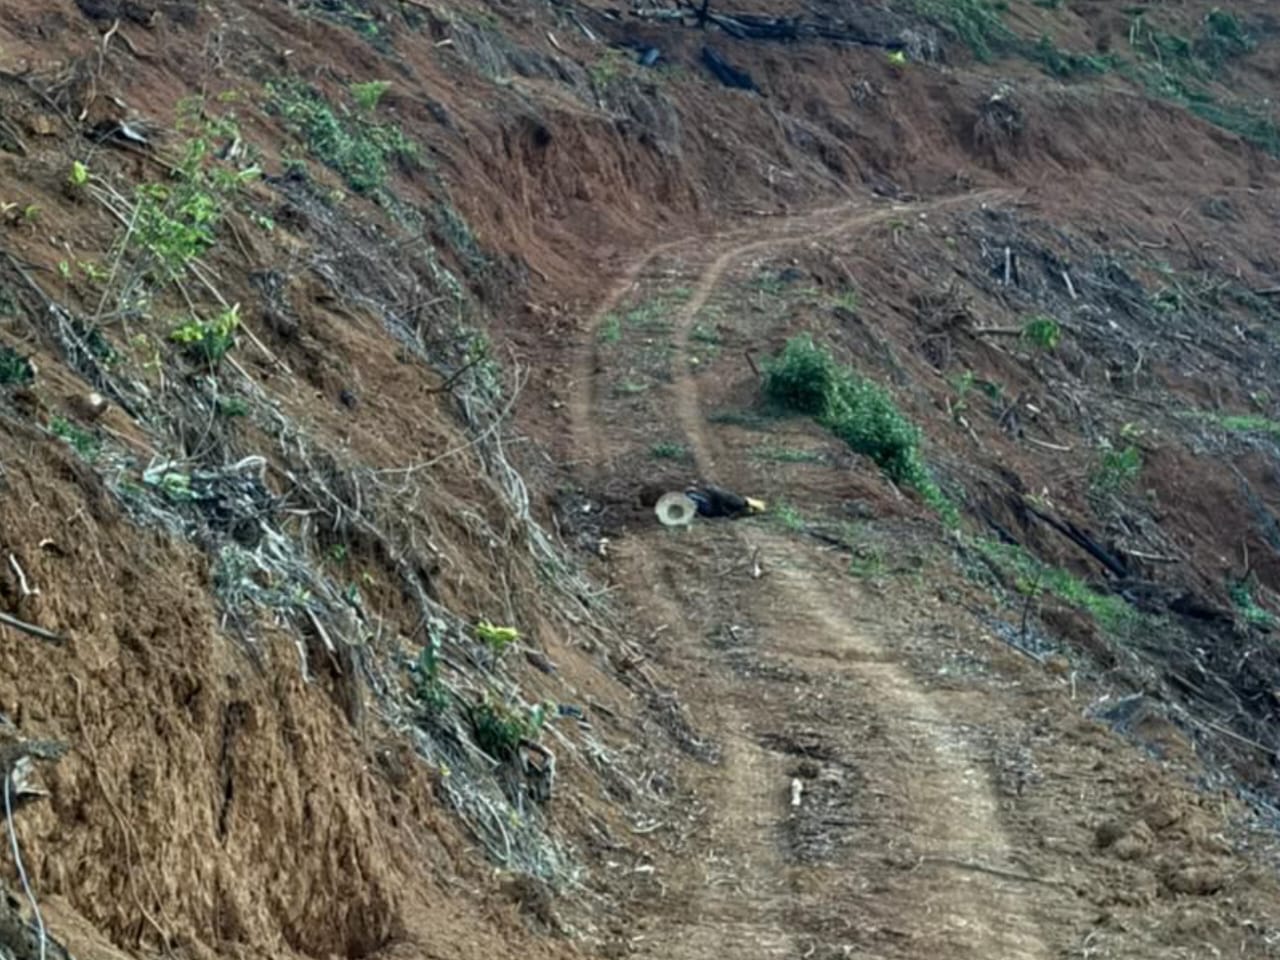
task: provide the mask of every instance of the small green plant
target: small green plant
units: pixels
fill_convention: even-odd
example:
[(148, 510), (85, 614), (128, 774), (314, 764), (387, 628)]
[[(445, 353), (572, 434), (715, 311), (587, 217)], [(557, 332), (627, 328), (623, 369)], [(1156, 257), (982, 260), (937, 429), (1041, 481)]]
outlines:
[(329, 558), (334, 562), (340, 564), (345, 562), (348, 556), (348, 549), (346, 545), (341, 543), (335, 543), (330, 548), (328, 552)]
[(368, 112), (374, 111), (382, 97), (391, 86), (391, 81), (375, 80), (361, 83), (353, 83), (349, 85), (349, 90), (360, 108)]
[(860, 579), (874, 579), (885, 575), (887, 568), (886, 560), (883, 548), (876, 545), (861, 545), (854, 548), (852, 557), (848, 566), (848, 571), (850, 575)]
[(193, 359), (215, 367), (235, 345), (235, 335), (239, 325), (239, 304), (234, 304), (208, 321), (195, 317), (173, 330), (169, 336), (172, 341), (182, 345)]
[(107, 271), (97, 263), (90, 261), (79, 261), (78, 267), (87, 279), (96, 283), (103, 283), (107, 281), (109, 275)]
[(421, 649), (416, 666), (416, 683), (415, 692), (422, 706), (426, 719), (433, 719), (443, 714), (449, 705), (449, 692), (441, 680), (439, 675), (442, 643), (438, 634), (434, 629), (430, 629), (428, 642)]
[(787, 502), (780, 502), (772, 508), (771, 513), (781, 525), (785, 529), (791, 532), (803, 532), (807, 530), (807, 523), (797, 508)]
[(170, 500), (177, 503), (188, 503), (197, 499), (197, 495), (191, 486), (191, 478), (189, 474), (176, 471), (168, 471), (159, 476), (156, 484), (164, 495)]
[(250, 215), (251, 221), (262, 230), (269, 233), (274, 231), (276, 225), (274, 220), (270, 216), (254, 213)]
[(620, 52), (612, 48), (607, 48), (591, 66), (588, 71), (592, 84), (599, 90), (603, 90), (615, 82), (622, 72), (625, 61)]
[(1267, 434), (1280, 437), (1280, 421), (1273, 420), (1264, 416), (1248, 414), (1238, 415), (1219, 415), (1211, 413), (1204, 413), (1199, 416), (1230, 432)]
[(1095, 489), (1105, 492), (1123, 492), (1132, 488), (1141, 471), (1143, 463), (1141, 453), (1138, 448), (1132, 445), (1127, 445), (1121, 449), (1109, 449), (1104, 452), (1092, 479), (1092, 484)]
[(22, 211), (22, 222), (29, 226), (33, 226), (40, 221), (42, 213), (41, 207), (37, 204), (32, 203), (25, 206)]
[(217, 410), (220, 415), (227, 418), (236, 418), (248, 416), (249, 408), (247, 401), (239, 397), (219, 397), (217, 403)]
[(611, 313), (604, 317), (599, 330), (599, 338), (602, 342), (611, 344), (619, 342), (621, 338), (621, 322), (619, 317), (615, 314)]
[(63, 417), (59, 416), (51, 420), (48, 427), (51, 433), (68, 443), (82, 459), (92, 462), (97, 459), (101, 449), (100, 441), (91, 433), (73, 424)]
[(1267, 610), (1259, 605), (1254, 598), (1251, 584), (1247, 579), (1234, 581), (1228, 583), (1228, 591), (1236, 608), (1245, 621), (1254, 625), (1269, 628), (1276, 624), (1276, 617)]
[(721, 339), (718, 331), (714, 326), (700, 322), (693, 324), (690, 330), (690, 338), (695, 341), (711, 346), (719, 345)]
[(663, 441), (652, 444), (648, 453), (655, 459), (684, 460), (689, 458), (689, 450), (682, 444), (670, 441)]
[(78, 160), (72, 162), (70, 171), (68, 175), (68, 185), (74, 190), (79, 190), (84, 188), (88, 183), (90, 174), (87, 166)]
[(1029, 318), (1023, 325), (1021, 331), (1021, 336), (1024, 341), (1042, 350), (1049, 351), (1055, 350), (1061, 342), (1061, 325), (1052, 318), (1040, 315)]
[(521, 741), (535, 741), (539, 735), (545, 718), (544, 709), (539, 705), (524, 711), (495, 701), (487, 695), (482, 702), (470, 708), (469, 717), (478, 746), (494, 759), (505, 762), (516, 759)]
[(830, 300), (831, 306), (835, 309), (843, 310), (852, 314), (857, 314), (861, 307), (861, 295), (855, 288), (843, 288), (833, 295)]
[(0, 386), (8, 386), (28, 384), (34, 380), (35, 370), (30, 360), (8, 346), (0, 345)]
[(474, 630), (476, 637), (492, 650), (496, 655), (500, 655), (508, 647), (519, 639), (520, 635), (516, 628), (505, 626), (496, 626), (485, 620), (482, 620), (475, 625)]

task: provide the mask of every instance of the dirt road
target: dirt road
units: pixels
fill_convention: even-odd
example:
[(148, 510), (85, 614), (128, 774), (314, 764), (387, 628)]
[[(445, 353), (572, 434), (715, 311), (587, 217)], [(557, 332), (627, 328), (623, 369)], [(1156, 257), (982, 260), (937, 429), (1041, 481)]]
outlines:
[[(975, 714), (961, 699), (921, 688), (849, 579), (804, 544), (761, 525), (738, 525), (673, 537), (660, 530), (624, 542), (617, 563), (651, 608), (669, 627), (694, 681), (682, 692), (709, 712), (698, 718), (724, 747), (723, 762), (705, 786), (711, 798), (708, 828), (672, 896), (680, 915), (648, 937), (651, 954), (691, 958), (807, 956), (851, 923), (864, 929), (845, 931), (846, 955), (886, 956), (887, 941), (901, 940), (913, 957), (928, 943), (951, 957), (1039, 958), (1053, 956), (1040, 937), (1034, 891), (1054, 881), (1024, 875), (1013, 866), (1011, 842), (973, 736)], [(909, 205), (873, 208), (842, 208), (772, 225), (765, 232), (666, 245), (636, 262), (607, 295), (585, 342), (573, 417), (576, 440), (596, 465), (644, 454), (625, 425), (636, 420), (607, 389), (625, 378), (630, 352), (601, 349), (601, 330), (658, 259), (686, 252), (690, 265), (648, 284), (647, 296), (659, 296), (662, 282), (693, 284), (671, 323), (670, 381), (647, 391), (649, 422), (677, 422), (700, 476), (733, 475), (702, 412), (697, 382), (683, 362), (692, 325), (732, 263), (819, 238), (848, 237), (876, 222), (921, 212)], [(751, 632), (751, 651), (740, 657), (706, 656), (705, 631)], [(742, 564), (729, 576), (715, 576), (716, 567), (734, 557), (758, 557), (768, 571), (757, 580)], [(815, 859), (795, 837), (839, 834), (839, 848)], [(998, 202), (1004, 195), (995, 192), (944, 201), (947, 205)], [(873, 879), (889, 859), (892, 878)]]
[[(670, 804), (654, 837), (663, 851), (656, 894), (628, 903), (630, 952), (661, 958), (935, 958), (1022, 960), (1273, 955), (1279, 941), (1257, 917), (1269, 910), (1265, 884), (1224, 838), (1231, 830), (1229, 807), (1189, 786), (1199, 773), (1138, 748), (1088, 716), (1088, 704), (1111, 694), (1046, 670), (998, 640), (988, 615), (992, 598), (957, 575), (953, 558), (896, 578), (869, 574), (789, 521), (781, 508), (770, 517), (665, 530), (643, 517), (610, 545), (607, 574), (652, 633), (651, 656), (666, 669), (700, 736), (719, 749), (684, 768), (685, 802)], [(881, 224), (1012, 202), (1009, 192), (987, 191), (913, 205), (866, 203), (660, 246), (633, 262), (609, 290), (579, 345), (570, 408), (574, 459), (590, 464), (583, 482), (615, 502), (657, 475), (770, 482), (753, 446), (793, 428), (780, 423), (739, 428), (721, 415), (726, 399), (749, 406), (759, 387), (736, 347), (777, 341), (790, 309), (784, 296), (757, 310), (753, 292), (811, 245), (865, 252)], [(803, 510), (837, 512), (852, 469), (817, 459), (803, 489), (832, 502), (788, 504)], [(926, 551), (950, 553), (940, 529), (921, 534)], [(912, 552), (911, 543), (892, 541), (888, 566)], [(1255, 877), (1223, 899), (1228, 877)]]

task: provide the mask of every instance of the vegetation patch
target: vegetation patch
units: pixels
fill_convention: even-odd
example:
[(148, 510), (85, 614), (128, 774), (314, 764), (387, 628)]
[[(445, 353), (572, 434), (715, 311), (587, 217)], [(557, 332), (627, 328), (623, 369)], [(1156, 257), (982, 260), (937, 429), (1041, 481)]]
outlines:
[(839, 437), (854, 450), (870, 457), (892, 481), (915, 489), (948, 523), (958, 522), (958, 516), (925, 467), (919, 453), (920, 431), (898, 408), (889, 394), (882, 388), (836, 362), (829, 351), (806, 335), (791, 339), (780, 355), (765, 361), (765, 392), (769, 399), (781, 408), (810, 416)]
[(1034, 599), (1046, 594), (1090, 614), (1102, 628), (1114, 633), (1122, 633), (1131, 629), (1142, 616), (1122, 598), (1096, 590), (1079, 578), (1065, 570), (1044, 564), (1021, 547), (979, 537), (971, 543), (987, 563), (1012, 582), (1013, 587), (1019, 594)]
[(51, 433), (70, 444), (79, 456), (83, 459), (91, 462), (97, 459), (101, 451), (101, 444), (98, 438), (92, 433), (72, 423), (63, 417), (59, 416), (51, 420), (48, 427)]
[(690, 454), (688, 448), (682, 444), (670, 441), (661, 441), (653, 444), (650, 448), (650, 456), (656, 459), (677, 460), (681, 461), (690, 459)]
[(1111, 57), (1076, 53), (1059, 49), (1048, 36), (1041, 36), (1038, 42), (1030, 47), (1027, 52), (1028, 58), (1040, 65), (1045, 72), (1061, 79), (1070, 79), (1104, 74), (1115, 67), (1115, 61)]
[(339, 174), (353, 191), (368, 195), (380, 195), (393, 163), (416, 164), (420, 158), (420, 148), (395, 124), (377, 122), (370, 117), (378, 99), (362, 84), (356, 111), (342, 106), (335, 108), (315, 89), (294, 80), (278, 80), (267, 84), (271, 107), (306, 144), (312, 155)]
[(1017, 38), (1004, 23), (1001, 14), (1003, 5), (989, 0), (911, 0), (911, 6), (917, 14), (934, 23), (966, 44), (977, 60), (987, 62), (1000, 53), (1011, 48)]
[(756, 459), (769, 462), (786, 463), (819, 463), (825, 458), (819, 452), (772, 446), (757, 446), (751, 452), (752, 457)]
[(1280, 438), (1280, 422), (1260, 415), (1244, 414), (1220, 414), (1205, 411), (1193, 413), (1195, 417), (1210, 423), (1228, 432), (1267, 435)]
[(1097, 490), (1104, 492), (1123, 492), (1131, 489), (1140, 474), (1143, 463), (1141, 452), (1134, 445), (1127, 445), (1121, 449), (1109, 449), (1104, 452), (1092, 478), (1092, 486)]

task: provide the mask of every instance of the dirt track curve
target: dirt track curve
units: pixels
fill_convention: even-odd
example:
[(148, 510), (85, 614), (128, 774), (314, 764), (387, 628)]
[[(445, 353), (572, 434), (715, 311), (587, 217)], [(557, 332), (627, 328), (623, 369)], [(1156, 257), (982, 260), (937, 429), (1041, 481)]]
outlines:
[[(645, 938), (647, 954), (684, 958), (807, 956), (819, 944), (845, 940), (844, 956), (923, 956), (940, 949), (948, 957), (1031, 959), (1053, 956), (1040, 935), (1034, 880), (1009, 868), (1014, 850), (970, 730), (975, 727), (963, 697), (922, 689), (868, 611), (868, 599), (805, 544), (754, 525), (723, 525), (706, 534), (697, 527), (684, 538), (658, 530), (625, 539), (615, 561), (642, 604), (673, 631), (672, 646), (687, 653), (691, 689), (684, 691), (703, 729), (723, 745), (723, 761), (709, 778), (710, 821), (670, 897), (675, 909)], [(636, 261), (605, 297), (581, 348), (576, 395), (571, 410), (575, 441), (597, 470), (626, 455), (643, 456), (604, 389), (620, 375), (600, 348), (597, 329), (659, 257), (685, 252), (692, 260), (692, 292), (673, 319), (674, 356), (683, 356), (695, 318), (730, 267), (742, 259), (825, 238), (851, 239), (873, 223), (945, 207), (1007, 200), (1006, 192), (994, 191), (917, 205), (844, 207), (771, 224), (761, 230), (663, 245)], [(684, 364), (674, 363), (671, 380), (651, 397), (657, 415), (678, 424), (701, 477), (727, 477), (733, 472), (703, 415), (697, 382)], [(820, 858), (804, 857), (806, 805), (833, 791), (880, 798), (815, 829), (843, 832), (839, 849)], [(705, 626), (720, 621), (754, 636), (750, 662), (700, 654)], [(733, 557), (759, 557), (765, 574), (711, 578), (715, 565)], [(793, 733), (820, 702), (823, 724), (800, 733), (830, 742), (797, 746)], [(871, 950), (866, 937), (840, 930), (856, 917), (884, 942)], [(793, 803), (793, 782), (801, 785), (800, 803)]]

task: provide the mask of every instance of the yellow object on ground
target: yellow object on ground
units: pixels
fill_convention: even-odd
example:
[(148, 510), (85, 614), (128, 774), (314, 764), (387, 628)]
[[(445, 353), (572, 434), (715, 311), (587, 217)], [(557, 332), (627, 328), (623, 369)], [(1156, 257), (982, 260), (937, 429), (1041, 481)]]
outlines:
[(748, 508), (748, 512), (752, 514), (757, 514), (765, 512), (767, 507), (765, 502), (757, 499), (747, 497), (744, 498)]

